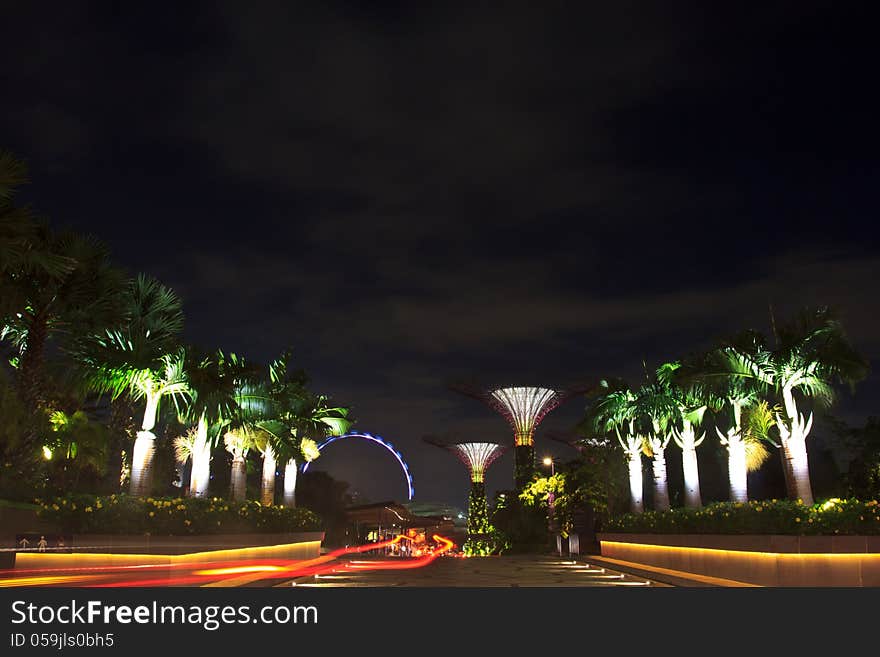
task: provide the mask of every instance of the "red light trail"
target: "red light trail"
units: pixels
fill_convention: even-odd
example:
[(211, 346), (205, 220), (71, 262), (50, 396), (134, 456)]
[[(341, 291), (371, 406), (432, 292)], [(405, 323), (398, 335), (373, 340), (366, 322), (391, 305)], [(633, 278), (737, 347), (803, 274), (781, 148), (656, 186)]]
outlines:
[[(413, 539), (401, 534), (387, 541), (337, 549), (314, 559), (294, 561), (282, 561), (262, 559), (233, 562), (210, 562), (130, 565), (120, 566), (14, 570), (3, 572), (10, 577), (0, 579), (0, 587), (21, 586), (74, 586), (106, 588), (165, 586), (194, 586), (227, 581), (243, 576), (254, 575), (250, 580), (299, 578), (335, 572), (363, 572), (371, 570), (400, 570), (424, 567), (454, 547), (453, 542), (437, 534), (432, 537), (438, 546), (424, 554), (419, 550), (416, 557), (339, 563), (344, 557), (382, 549)], [(145, 573), (154, 572), (159, 576), (150, 578), (132, 578), (121, 581), (111, 579), (114, 574), (131, 573)], [(174, 577), (170, 571), (181, 572)], [(164, 571), (169, 574), (163, 576), (159, 574)]]

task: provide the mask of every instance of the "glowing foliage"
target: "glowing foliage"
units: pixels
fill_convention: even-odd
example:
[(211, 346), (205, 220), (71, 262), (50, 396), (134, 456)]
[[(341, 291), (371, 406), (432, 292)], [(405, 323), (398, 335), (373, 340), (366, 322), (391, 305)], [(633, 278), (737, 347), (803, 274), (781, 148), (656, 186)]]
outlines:
[(308, 462), (314, 461), (316, 459), (320, 456), (320, 452), (317, 442), (309, 438), (303, 438), (300, 444), (300, 448), (304, 459)]

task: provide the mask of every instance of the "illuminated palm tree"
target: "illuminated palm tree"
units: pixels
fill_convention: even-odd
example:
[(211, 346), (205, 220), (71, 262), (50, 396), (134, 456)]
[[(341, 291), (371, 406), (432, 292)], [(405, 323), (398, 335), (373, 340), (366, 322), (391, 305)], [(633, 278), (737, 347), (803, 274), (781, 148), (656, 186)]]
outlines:
[(806, 504), (813, 504), (806, 444), (813, 422), (813, 412), (805, 414), (799, 409), (799, 399), (811, 399), (822, 405), (830, 405), (835, 397), (833, 382), (838, 381), (853, 385), (867, 375), (868, 364), (849, 342), (838, 319), (826, 308), (803, 312), (795, 321), (776, 332), (776, 343), (771, 349), (759, 334), (749, 333), (721, 350), (725, 365), (723, 376), (752, 382), (781, 402), (781, 410), (775, 414), (775, 425), (780, 437), (787, 491), (790, 498), (802, 500)]
[(676, 411), (669, 419), (669, 430), (675, 442), (682, 449), (682, 459), (684, 483), (684, 502), (686, 507), (697, 508), (702, 506), (697, 455), (696, 448), (705, 440), (705, 431), (698, 436), (698, 429), (702, 422), (707, 406), (705, 391), (694, 381), (689, 382), (676, 375), (681, 368), (681, 362), (671, 362), (661, 365), (656, 374), (658, 383), (669, 397), (670, 407), (674, 407)]
[[(270, 364), (265, 378), (251, 377), (242, 381), (235, 396), (240, 412), (237, 423), (243, 430), (227, 432), (227, 448), (233, 455), (233, 468), (238, 463), (235, 459), (244, 455), (252, 448), (261, 452), (263, 462), (260, 499), (264, 505), (274, 504), (276, 469), (279, 458), (287, 459), (298, 450), (297, 442), (294, 437), (293, 410), (299, 397), (305, 394), (305, 374), (301, 371), (293, 371), (288, 368), (291, 353), (287, 352)], [(233, 491), (239, 490), (235, 484)]]
[(652, 461), (653, 489), (654, 510), (670, 510), (665, 452), (673, 436), (672, 425), (679, 410), (678, 405), (665, 386), (655, 380), (641, 387), (636, 394), (635, 407), (637, 414), (636, 425), (646, 438), (643, 443), (645, 451)]
[(232, 456), (230, 487), (230, 497), (233, 501), (240, 502), (246, 500), (246, 475), (247, 471), (246, 460), (249, 451), (255, 447), (260, 439), (257, 431), (248, 426), (241, 426), (228, 430), (224, 436), (224, 444), (226, 449)]
[(292, 421), (292, 409), (298, 397), (305, 394), (305, 372), (292, 370), (288, 367), (291, 356), (289, 350), (269, 364), (266, 378), (252, 381), (240, 392), (239, 399), (244, 421), (253, 431), (253, 446), (260, 451), (263, 458), (260, 495), (262, 504), (271, 506), (274, 502), (277, 460), (290, 458), (297, 448)]
[(131, 282), (125, 300), (125, 319), (118, 327), (78, 340), (73, 351), (79, 364), (87, 386), (98, 393), (110, 393), (112, 400), (126, 393), (135, 402), (144, 401), (143, 419), (135, 441), (132, 455), (130, 494), (140, 496), (149, 494), (152, 484), (152, 469), (156, 437), (153, 432), (163, 398), (170, 398), (180, 412), (180, 402), (189, 395), (183, 350), (177, 347), (177, 337), (182, 329), (183, 316), (179, 299), (172, 291), (154, 279), (140, 276)]
[(354, 421), (349, 417), (350, 409), (343, 406), (338, 406), (326, 395), (317, 395), (306, 391), (296, 401), (292, 408), (291, 418), (293, 434), (296, 448), (291, 452), (285, 464), (283, 505), (288, 506), (295, 506), (295, 491), (297, 468), (296, 458), (300, 457), (304, 461), (309, 462), (321, 455), (316, 443), (327, 437), (345, 434), (351, 427)]
[(262, 438), (255, 443), (263, 455), (263, 471), (261, 497), (267, 505), (274, 501), (275, 469), (278, 463), (284, 463), (283, 505), (294, 506), (298, 459), (310, 461), (320, 456), (315, 441), (330, 435), (341, 435), (351, 427), (347, 408), (334, 405), (327, 396), (313, 394), (306, 389), (307, 375), (301, 370), (294, 370), (290, 367), (291, 353), (287, 351), (269, 365), (267, 379), (251, 388), (241, 401), (243, 413)]
[(744, 422), (744, 414), (759, 400), (757, 390), (746, 385), (741, 385), (741, 380), (730, 380), (732, 383), (721, 397), (721, 410), (730, 416), (730, 425), (724, 434), (716, 425), (715, 430), (722, 445), (727, 450), (728, 462), (729, 495), (732, 502), (748, 502), (748, 487), (747, 483), (749, 442), (748, 421)]
[(723, 351), (715, 350), (708, 353), (689, 359), (677, 373), (680, 378), (688, 382), (698, 382), (704, 392), (706, 402), (716, 415), (726, 416), (728, 427), (724, 432), (715, 424), (715, 430), (721, 444), (727, 450), (729, 490), (730, 500), (734, 502), (748, 502), (747, 473), (759, 467), (769, 454), (762, 441), (770, 442), (769, 428), (764, 421), (768, 417), (772, 418), (767, 404), (761, 400), (761, 388), (749, 379), (726, 376), (718, 377), (713, 374), (725, 371), (725, 355)]
[(241, 382), (254, 374), (242, 358), (233, 353), (225, 354), (219, 350), (210, 354), (198, 354), (195, 350), (189, 349), (185, 363), (190, 402), (186, 405), (185, 420), (196, 424), (189, 455), (192, 459), (189, 496), (202, 497), (207, 495), (210, 478), (211, 453), (226, 425), (239, 415), (237, 398)]
[(638, 412), (635, 405), (636, 395), (622, 380), (602, 380), (598, 392), (587, 408), (586, 414), (581, 426), (588, 436), (597, 433), (605, 436), (613, 433), (622, 448), (627, 459), (629, 475), (631, 506), (632, 513), (642, 513), (644, 509), (643, 496), (644, 485), (643, 480), (642, 458), (645, 437), (636, 430), (636, 423)]

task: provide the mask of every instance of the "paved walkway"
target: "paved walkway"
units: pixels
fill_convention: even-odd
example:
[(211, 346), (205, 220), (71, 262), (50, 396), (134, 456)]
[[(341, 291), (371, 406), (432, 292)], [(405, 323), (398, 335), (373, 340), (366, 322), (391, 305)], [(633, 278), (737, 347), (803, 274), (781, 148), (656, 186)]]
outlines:
[[(279, 587), (299, 586), (314, 587), (628, 587), (669, 586), (642, 576), (631, 575), (602, 566), (572, 560), (528, 555), (475, 558), (441, 557), (425, 567), (412, 569), (332, 573), (300, 578), (274, 584)], [(360, 559), (366, 566), (370, 559)]]

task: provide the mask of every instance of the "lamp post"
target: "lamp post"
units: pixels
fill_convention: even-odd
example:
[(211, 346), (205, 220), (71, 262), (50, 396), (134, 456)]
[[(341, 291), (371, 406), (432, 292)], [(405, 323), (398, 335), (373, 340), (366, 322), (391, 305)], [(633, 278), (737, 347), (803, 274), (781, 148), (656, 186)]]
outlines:
[[(556, 534), (555, 501), (555, 494), (551, 486), (548, 492), (548, 529), (551, 536), (552, 545), (554, 542), (556, 550), (561, 556), (561, 543), (560, 538)], [(545, 456), (542, 461), (544, 466), (549, 466), (551, 470), (551, 477), (555, 477), (555, 462), (551, 456)]]

